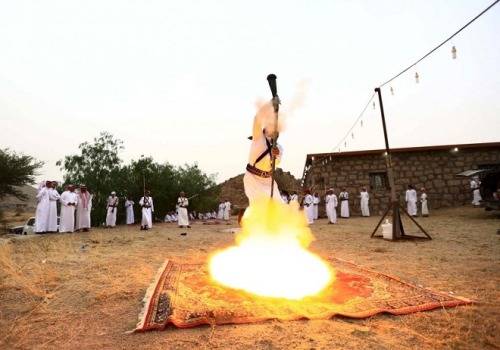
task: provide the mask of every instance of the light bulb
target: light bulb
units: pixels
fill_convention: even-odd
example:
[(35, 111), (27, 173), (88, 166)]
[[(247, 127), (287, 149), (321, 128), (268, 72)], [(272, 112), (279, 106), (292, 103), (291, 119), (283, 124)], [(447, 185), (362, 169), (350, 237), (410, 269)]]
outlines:
[(451, 51), (452, 55), (452, 59), (456, 59), (457, 55), (457, 51), (455, 46), (452, 46), (452, 50)]
[(416, 83), (419, 83), (419, 75), (417, 71), (415, 74), (415, 77)]
[(391, 95), (394, 95), (394, 90), (392, 86), (390, 88)]
[(373, 107), (374, 110), (376, 107), (374, 100), (372, 103)]

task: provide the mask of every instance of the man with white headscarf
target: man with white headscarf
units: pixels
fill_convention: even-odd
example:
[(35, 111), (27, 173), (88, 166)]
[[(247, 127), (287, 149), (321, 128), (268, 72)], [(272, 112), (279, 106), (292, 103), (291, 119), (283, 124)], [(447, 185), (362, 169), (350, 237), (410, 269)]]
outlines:
[(93, 196), (89, 193), (85, 184), (81, 184), (79, 189), (77, 205), (76, 212), (76, 230), (81, 230), (84, 232), (88, 232), (91, 226), (91, 220), (92, 198)]
[(106, 226), (109, 227), (113, 228), (116, 226), (117, 210), (119, 199), (116, 195), (116, 191), (112, 191), (110, 196), (108, 197), (107, 202), (106, 209), (107, 207)]
[(482, 198), (480, 191), (480, 186), (481, 182), (480, 182), (478, 177), (476, 176), (475, 176), (470, 183), (470, 187), (472, 191), (472, 194), (473, 198), (472, 203), (475, 207), (479, 207), (481, 205), (480, 200), (481, 202)]
[(38, 188), (38, 192), (36, 196), (37, 201), (37, 205), (35, 217), (35, 233), (42, 233), (47, 232), (47, 225), (49, 213), (49, 193), (48, 189), (51, 185), (51, 181), (43, 181)]
[(329, 223), (330, 224), (336, 224), (337, 222), (337, 215), (336, 210), (338, 203), (337, 196), (336, 196), (334, 188), (330, 188), (327, 193), (326, 197), (325, 198), (326, 206), (326, 210)]
[(148, 190), (146, 190), (144, 196), (140, 199), (139, 204), (142, 208), (141, 230), (147, 230), (152, 228), (153, 226), (152, 214), (154, 211), (153, 199), (150, 195), (151, 192)]
[(60, 194), (58, 192), (56, 188), (58, 184), (57, 181), (51, 181), (51, 185), (48, 189), (49, 197), (49, 209), (47, 223), (47, 232), (55, 233), (58, 229), (57, 227), (58, 223), (57, 222), (57, 202), (60, 198)]
[(178, 225), (180, 229), (184, 226), (190, 227), (189, 221), (188, 212), (187, 208), (189, 204), (189, 200), (185, 196), (185, 192), (181, 191), (177, 202), (178, 208), (177, 210), (178, 214)]
[(61, 194), (60, 199), (61, 206), (60, 213), (60, 224), (59, 231), (60, 233), (69, 232), (74, 232), (75, 224), (75, 211), (78, 199), (77, 195), (74, 191), (76, 186), (69, 184), (66, 190)]

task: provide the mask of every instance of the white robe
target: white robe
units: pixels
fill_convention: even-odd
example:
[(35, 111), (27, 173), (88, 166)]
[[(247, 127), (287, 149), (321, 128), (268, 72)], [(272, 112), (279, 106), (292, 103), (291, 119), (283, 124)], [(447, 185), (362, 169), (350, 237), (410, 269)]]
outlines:
[(88, 192), (88, 202), (86, 203), (82, 193), (80, 193), (78, 199), (76, 210), (76, 218), (75, 229), (79, 230), (82, 229), (89, 229), (91, 226), (91, 219), (92, 199), (92, 195)]
[(334, 194), (330, 194), (325, 197), (326, 204), (326, 210), (328, 219), (330, 223), (337, 223), (337, 215), (336, 210), (338, 203), (337, 196)]
[(482, 197), (480, 193), (480, 183), (479, 181), (474, 179), (474, 180), (471, 181), (470, 186), (471, 187), (473, 196), (472, 205), (476, 206), (480, 206), (481, 203), (480, 202), (482, 199)]
[(49, 212), (49, 193), (47, 187), (42, 187), (37, 194), (36, 198), (38, 202), (36, 210), (35, 228), (35, 232), (38, 233), (47, 232), (47, 224)]
[(231, 207), (231, 203), (228, 201), (226, 201), (225, 204), (224, 212), (223, 216), (224, 220), (229, 220)]
[(141, 205), (142, 209), (142, 215), (141, 226), (147, 226), (147, 228), (151, 228), (153, 227), (152, 214), (154, 211), (153, 199), (149, 196), (145, 196), (140, 199), (139, 204)]
[(417, 194), (415, 190), (413, 189), (409, 189), (407, 190), (406, 191), (405, 199), (407, 202), (407, 211), (409, 215), (413, 216), (417, 216)]
[[(254, 200), (263, 196), (270, 198), (271, 194), (271, 187), (273, 190), (273, 198), (283, 202), (281, 195), (276, 181), (272, 182), (272, 177), (265, 178), (258, 176), (246, 171), (243, 179), (244, 185), (245, 193), (248, 198), (251, 205)], [(270, 172), (272, 169), (272, 159), (270, 153), (265, 156), (257, 163), (256, 162), (257, 158), (267, 149), (266, 138), (262, 130), (258, 114), (254, 120), (253, 132), (250, 151), (248, 160), (248, 164), (254, 166), (262, 171)], [(275, 160), (275, 166), (279, 164), (283, 153), (282, 145), (276, 144), (280, 151), (280, 153)]]
[(426, 193), (422, 193), (420, 198), (421, 206), (422, 215), (425, 216), (429, 216), (428, 204), (427, 199), (427, 195)]
[(119, 198), (116, 196), (109, 196), (107, 202), (107, 211), (106, 222), (106, 226), (115, 227), (116, 225), (117, 211), (117, 207), (119, 202)]
[(316, 220), (318, 219), (319, 211), (318, 212), (319, 208), (320, 198), (318, 197), (313, 196), (313, 216), (314, 220)]
[(224, 217), (224, 211), (225, 205), (224, 203), (220, 203), (219, 205), (219, 209), (217, 215), (217, 219), (221, 219), (221, 221)]
[[(77, 194), (71, 191), (67, 190), (62, 193), (60, 197), (61, 208), (60, 211), (60, 225), (59, 232), (63, 233), (64, 232), (74, 232), (75, 226), (75, 213), (76, 207), (78, 200)], [(73, 203), (75, 205), (69, 205)]]
[(132, 200), (128, 200), (125, 202), (126, 214), (126, 224), (134, 224), (135, 220), (134, 216), (134, 212), (133, 207), (134, 203)]
[(349, 218), (350, 214), (349, 211), (349, 200), (348, 202), (349, 196), (347, 191), (343, 191), (339, 193), (339, 200), (341, 204), (340, 207), (340, 217), (345, 218)]
[(304, 204), (304, 210), (307, 220), (309, 224), (313, 224), (314, 217), (314, 213), (313, 196), (309, 194), (307, 194), (304, 199), (303, 206)]
[(367, 191), (364, 191), (360, 192), (360, 205), (362, 216), (368, 217), (369, 215), (370, 217), (369, 206), (369, 195)]
[(179, 197), (177, 202), (179, 206), (178, 209), (178, 225), (181, 226), (189, 226), (189, 219), (187, 207), (189, 204), (188, 198), (184, 197)]
[(49, 209), (47, 223), (47, 232), (57, 232), (57, 201), (59, 200), (60, 196), (60, 194), (56, 191), (58, 190), (51, 188), (53, 189), (49, 189)]

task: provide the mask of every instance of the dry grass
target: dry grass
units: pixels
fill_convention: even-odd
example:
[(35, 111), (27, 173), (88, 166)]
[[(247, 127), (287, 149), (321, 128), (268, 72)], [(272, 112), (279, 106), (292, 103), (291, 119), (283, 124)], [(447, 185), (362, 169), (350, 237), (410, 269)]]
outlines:
[[(480, 304), (398, 316), (378, 315), (365, 319), (332, 318), (327, 320), (286, 322), (276, 321), (242, 325), (204, 326), (188, 329), (169, 327), (164, 332), (124, 334), (135, 327), (145, 291), (159, 267), (166, 258), (186, 262), (204, 262), (212, 251), (234, 244), (233, 234), (225, 232), (230, 226), (193, 224), (189, 231), (179, 229), (174, 225), (160, 224), (149, 231), (140, 231), (137, 226), (112, 229), (96, 229), (89, 233), (43, 235), (30, 238), (23, 236), (6, 236), (9, 240), (0, 241), (0, 349), (293, 349), (498, 349), (500, 345), (498, 322), (500, 318), (500, 280), (499, 276), (500, 236), (495, 233), (500, 227), (499, 213), (465, 207), (435, 211), (430, 218), (418, 218), (419, 223), (433, 236), (433, 241), (407, 241), (391, 242), (369, 237), (380, 217), (362, 218), (358, 217), (342, 220), (336, 225), (327, 225), (325, 219), (318, 220), (312, 227), (316, 239), (310, 249), (325, 257), (340, 257), (416, 284), (478, 300)], [(407, 234), (419, 234), (418, 228), (405, 218), (404, 225)]]

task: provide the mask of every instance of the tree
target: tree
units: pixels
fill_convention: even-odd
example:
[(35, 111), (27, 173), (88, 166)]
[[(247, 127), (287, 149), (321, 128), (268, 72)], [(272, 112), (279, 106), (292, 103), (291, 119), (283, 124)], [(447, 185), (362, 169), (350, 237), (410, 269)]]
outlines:
[(122, 161), (119, 157), (118, 153), (123, 149), (123, 141), (118, 139), (114, 139), (113, 135), (107, 132), (101, 132), (99, 137), (95, 137), (93, 144), (86, 142), (79, 145), (81, 155), (74, 155), (66, 156), (63, 160), (59, 160), (56, 164), (67, 172), (64, 176), (65, 184), (71, 183), (76, 184), (80, 184), (85, 183), (91, 194), (93, 194), (92, 223), (93, 226), (99, 226), (105, 221), (106, 213), (106, 201), (111, 191), (115, 190), (115, 179), (120, 173), (120, 165)]
[(19, 155), (9, 149), (0, 150), (0, 200), (5, 198), (5, 196), (10, 195), (22, 200), (26, 200), (29, 198), (18, 188), (27, 185), (31, 185), (35, 183), (35, 176), (39, 175), (38, 169), (43, 166), (44, 162), (36, 160), (33, 157), (25, 155)]

